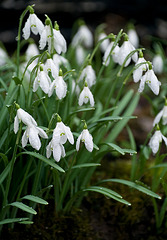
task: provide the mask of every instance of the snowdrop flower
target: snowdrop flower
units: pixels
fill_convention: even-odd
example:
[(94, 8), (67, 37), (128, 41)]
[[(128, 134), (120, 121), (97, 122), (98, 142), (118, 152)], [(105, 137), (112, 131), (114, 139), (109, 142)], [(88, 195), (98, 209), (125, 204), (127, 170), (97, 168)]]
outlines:
[(48, 94), (50, 85), (51, 85), (51, 81), (49, 77), (45, 71), (43, 71), (43, 66), (40, 66), (40, 69), (39, 69), (36, 77), (33, 84), (33, 92), (36, 92), (39, 86), (40, 86), (40, 87), (43, 91), (44, 93)]
[[(135, 48), (130, 41), (129, 41), (127, 36), (126, 35), (125, 40), (120, 48), (119, 52), (118, 53), (118, 61), (119, 65), (122, 65), (124, 63), (125, 59), (131, 52), (135, 50)], [(128, 66), (130, 64), (131, 60), (131, 59), (135, 62), (137, 62), (138, 58), (138, 55), (136, 51), (131, 57), (129, 57), (125, 63), (124, 67)]]
[(86, 81), (89, 88), (93, 85), (95, 84), (96, 80), (96, 75), (94, 69), (93, 70), (92, 65), (87, 65), (82, 71), (80, 77), (79, 76), (79, 81), (86, 79), (84, 80)]
[[(34, 43), (30, 43), (27, 48), (25, 53), (26, 57), (26, 61), (28, 61), (33, 57), (36, 55), (39, 55), (39, 51), (36, 44)], [(36, 57), (35, 61), (37, 62), (38, 61)]]
[[(106, 50), (103, 57), (103, 65), (108, 66), (110, 62), (110, 58), (111, 56), (113, 60), (115, 63), (118, 63), (118, 55), (120, 48), (118, 45), (118, 43), (113, 50), (112, 51), (111, 53), (111, 49), (113, 48), (114, 42), (112, 41), (108, 46), (106, 49)], [(110, 53), (110, 56), (109, 55)]]
[(62, 144), (57, 142), (57, 141), (54, 140), (56, 139), (52, 139), (49, 143), (46, 148), (46, 154), (47, 158), (51, 158), (50, 157), (53, 151), (53, 157), (57, 163), (58, 162), (59, 162), (61, 158), (61, 157), (65, 157), (66, 153), (65, 155), (65, 150), (63, 145)]
[(8, 56), (6, 52), (3, 48), (0, 47), (0, 66), (4, 66), (2, 65), (6, 64), (6, 62), (8, 58)]
[(57, 23), (55, 23), (55, 29), (53, 29), (54, 46), (55, 49), (58, 54), (61, 54), (61, 52), (65, 53), (67, 50), (67, 46), (66, 41), (64, 37), (61, 33), (59, 29), (59, 27)]
[(50, 71), (54, 79), (55, 78), (59, 75), (59, 70), (57, 66), (55, 64), (53, 60), (54, 59), (48, 58), (45, 63), (44, 66), (44, 71), (48, 74)]
[(72, 93), (74, 93), (74, 90), (76, 94), (79, 95), (80, 91), (80, 88), (76, 83), (74, 79), (72, 79)]
[(81, 45), (77, 45), (75, 49), (77, 51), (75, 53), (76, 61), (78, 65), (82, 65), (84, 62), (86, 55), (85, 51)]
[(50, 25), (49, 25), (46, 21), (47, 25), (46, 24), (41, 34), (41, 36), (39, 42), (39, 49), (42, 50), (44, 49), (47, 44), (48, 44), (48, 49), (49, 53), (51, 52), (52, 42), (52, 37)]
[(67, 85), (63, 79), (63, 78), (60, 74), (59, 77), (58, 75), (52, 83), (51, 82), (48, 93), (49, 98), (53, 93), (54, 89), (56, 93), (56, 94), (59, 99), (61, 99), (65, 97), (67, 92)]
[(83, 142), (85, 145), (86, 149), (90, 152), (94, 151), (93, 150), (93, 138), (91, 134), (89, 132), (87, 128), (85, 130), (85, 127), (79, 136), (76, 143), (76, 150), (79, 151), (80, 143), (81, 142)]
[(72, 40), (72, 43), (71, 43), (73, 47), (75, 47), (80, 44), (88, 48), (91, 48), (93, 45), (93, 35), (89, 29), (86, 25), (81, 25), (78, 30), (76, 34), (74, 36)]
[(94, 104), (94, 99), (93, 95), (87, 85), (86, 83), (86, 85), (83, 89), (79, 96), (79, 98), (78, 102), (81, 107), (83, 104), (83, 103), (87, 104), (89, 100), (90, 102), (90, 104), (93, 108)]
[(144, 62), (146, 62), (146, 61), (143, 56), (142, 51), (141, 53), (140, 51), (138, 60), (135, 65), (136, 66), (139, 64), (143, 63), (143, 64), (138, 67), (138, 68), (133, 71), (133, 78), (134, 82), (138, 82), (141, 78), (143, 74), (143, 71), (145, 71), (149, 68), (148, 67), (146, 63), (144, 65)]
[(36, 36), (39, 32), (40, 36), (44, 28), (44, 26), (41, 20), (37, 17), (35, 13), (33, 12), (32, 14), (31, 12), (27, 20), (23, 29), (23, 36), (26, 41), (30, 36), (30, 31), (32, 31)]
[(130, 41), (135, 48), (138, 48), (139, 44), (139, 38), (135, 29), (129, 29), (127, 33)]
[[(74, 140), (73, 135), (71, 131), (70, 127), (66, 126), (60, 119), (59, 122), (58, 121), (55, 130), (54, 128), (53, 135), (53, 139), (56, 139), (54, 140), (61, 144), (65, 144), (67, 140), (72, 144), (74, 144)], [(61, 119), (59, 116), (57, 117)]]
[(161, 84), (160, 80), (159, 82), (152, 68), (152, 66), (150, 62), (149, 64), (149, 68), (146, 73), (145, 73), (141, 79), (141, 80), (138, 91), (141, 92), (144, 90), (145, 84), (146, 82), (155, 95), (158, 95), (159, 93), (159, 88)]
[(167, 145), (167, 138), (164, 136), (163, 135), (160, 130), (156, 130), (154, 134), (151, 138), (149, 144), (149, 146), (152, 150), (153, 154), (156, 154), (158, 152), (160, 143), (162, 142), (162, 138), (164, 140), (166, 147)]
[(25, 147), (27, 144), (29, 139), (30, 144), (34, 149), (39, 150), (41, 146), (41, 142), (40, 141), (39, 136), (45, 139), (49, 138), (48, 137), (44, 130), (32, 124), (29, 124), (26, 129), (22, 137), (22, 147)]
[(165, 105), (162, 109), (156, 116), (154, 120), (153, 125), (154, 126), (160, 122), (160, 121), (162, 117), (162, 124), (165, 125), (167, 124), (167, 105)]
[[(109, 39), (106, 39), (102, 41), (100, 45), (100, 48), (103, 53), (105, 52), (107, 48), (110, 43)], [(107, 35), (103, 32), (101, 32), (98, 37), (98, 41), (99, 41), (107, 37)]]
[(16, 134), (18, 132), (19, 128), (19, 123), (22, 121), (25, 125), (29, 125), (33, 126), (31, 125), (37, 126), (37, 124), (34, 118), (28, 113), (22, 109), (16, 104), (16, 106), (18, 109), (17, 108), (17, 113), (14, 120), (14, 133)]
[(156, 54), (158, 55), (155, 55), (152, 61), (153, 67), (155, 73), (160, 74), (163, 72), (163, 60), (161, 56), (162, 55)]

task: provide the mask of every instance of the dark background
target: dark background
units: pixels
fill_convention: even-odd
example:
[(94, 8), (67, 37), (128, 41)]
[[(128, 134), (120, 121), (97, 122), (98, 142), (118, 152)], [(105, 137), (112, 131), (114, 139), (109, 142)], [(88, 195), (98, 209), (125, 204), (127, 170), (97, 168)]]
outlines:
[(44, 23), (45, 19), (44, 14), (47, 14), (53, 21), (57, 21), (63, 34), (68, 42), (71, 40), (71, 29), (75, 21), (79, 18), (83, 18), (89, 27), (93, 30), (101, 23), (107, 23), (107, 33), (112, 32), (116, 34), (121, 28), (125, 29), (127, 22), (132, 19), (135, 24), (136, 28), (140, 37), (148, 34), (167, 39), (167, 1), (160, 0), (155, 2), (147, 0), (92, 0), (88, 1), (80, 0), (69, 1), (57, 0), (37, 0), (33, 1), (19, 0), (0, 0), (0, 39), (9, 51), (15, 48), (16, 44), (16, 39), (18, 28), (19, 18), (24, 9), (29, 5), (35, 4), (35, 12)]

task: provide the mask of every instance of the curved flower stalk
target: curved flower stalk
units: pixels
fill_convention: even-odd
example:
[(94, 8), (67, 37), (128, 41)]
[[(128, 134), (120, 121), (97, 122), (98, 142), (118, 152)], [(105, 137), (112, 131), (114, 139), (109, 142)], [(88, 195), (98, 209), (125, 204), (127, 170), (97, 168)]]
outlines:
[(74, 36), (71, 43), (73, 47), (76, 47), (78, 45), (82, 45), (86, 47), (87, 48), (91, 48), (93, 45), (93, 35), (92, 33), (86, 25), (81, 25), (78, 30), (76, 34)]
[(94, 104), (94, 99), (93, 95), (87, 85), (86, 83), (85, 86), (79, 96), (79, 98), (78, 102), (81, 107), (83, 104), (83, 103), (87, 104), (89, 100), (90, 102), (90, 104), (93, 108)]
[[(143, 53), (141, 52), (139, 52), (139, 56), (138, 60), (135, 65), (136, 67), (138, 64), (141, 64), (141, 65), (136, 69), (133, 71), (133, 78), (134, 82), (138, 82), (141, 78), (143, 74), (143, 72), (147, 70), (148, 69), (148, 65), (145, 63), (145, 65), (144, 62), (147, 62), (146, 61), (143, 56)], [(142, 64), (141, 63), (143, 63), (144, 64)]]
[(154, 134), (151, 138), (149, 144), (149, 146), (152, 150), (153, 154), (156, 154), (158, 152), (160, 143), (163, 141), (161, 140), (164, 140), (166, 147), (167, 145), (167, 138), (163, 135), (159, 129), (157, 130), (156, 130)]
[(136, 30), (131, 28), (131, 29), (128, 30), (127, 33), (130, 41), (135, 48), (138, 48), (139, 46), (139, 38), (137, 33)]
[(163, 71), (163, 60), (160, 54), (156, 54), (153, 58), (152, 61), (154, 72), (157, 74), (161, 74)]
[[(100, 48), (103, 53), (105, 52), (110, 43), (110, 41), (108, 38), (104, 40), (103, 40), (100, 45)], [(99, 41), (107, 37), (107, 35), (106, 33), (102, 32), (101, 32), (98, 37), (98, 41)]]
[(17, 113), (14, 120), (14, 130), (15, 134), (17, 133), (19, 129), (19, 124), (21, 120), (27, 127), (22, 137), (22, 146), (24, 147), (27, 145), (28, 141), (28, 139), (31, 145), (34, 149), (39, 150), (41, 146), (41, 143), (39, 137), (40, 136), (43, 138), (47, 139), (48, 137), (44, 130), (38, 127), (37, 128), (37, 124), (33, 117), (28, 113), (22, 109), (16, 104), (17, 108), (18, 108)]
[(59, 99), (61, 99), (65, 97), (67, 92), (67, 85), (63, 79), (63, 78), (60, 74), (59, 77), (58, 75), (50, 85), (48, 93), (49, 98), (51, 95), (52, 97), (52, 95), (55, 89), (56, 94)]
[(23, 29), (23, 36), (26, 41), (30, 36), (30, 32), (32, 31), (36, 36), (39, 32), (40, 36), (44, 28), (44, 26), (42, 22), (36, 15), (33, 11), (33, 13), (30, 12), (30, 14), (27, 20)]
[(158, 81), (158, 80), (152, 68), (152, 66), (150, 62), (149, 64), (149, 68), (146, 73), (145, 73), (141, 79), (141, 80), (138, 91), (141, 92), (144, 90), (145, 84), (146, 82), (155, 95), (158, 95), (159, 93), (159, 91), (161, 83), (162, 82)]
[(92, 65), (87, 65), (82, 71), (80, 77), (79, 76), (79, 81), (84, 80), (86, 81), (89, 88), (96, 83), (96, 75), (94, 69), (93, 70)]
[(156, 116), (154, 120), (153, 125), (154, 126), (160, 122), (161, 118), (162, 118), (162, 124), (165, 125), (167, 124), (167, 106), (165, 103), (165, 105), (162, 109)]
[[(118, 63), (118, 55), (120, 48), (117, 43), (117, 45), (116, 45), (112, 51), (111, 53), (111, 49), (113, 48), (114, 42), (112, 41), (108, 46), (106, 49), (106, 50), (103, 57), (103, 65), (108, 66), (110, 62), (110, 58), (111, 56), (113, 60), (115, 63)], [(110, 53), (110, 56), (109, 55)]]
[(37, 75), (34, 81), (33, 86), (33, 92), (36, 92), (39, 86), (40, 86), (40, 87), (43, 91), (44, 93), (48, 94), (50, 85), (51, 85), (51, 81), (49, 77), (45, 71), (44, 72), (43, 67), (41, 64), (40, 69), (38, 69)]
[(82, 131), (77, 140), (76, 145), (76, 150), (79, 151), (80, 146), (80, 142), (83, 142), (86, 148), (89, 152), (92, 152), (93, 150), (93, 138), (91, 134), (89, 132), (87, 128), (87, 127), (86, 123), (85, 123), (83, 131)]
[[(135, 50), (135, 48), (129, 40), (127, 35), (125, 35), (125, 40), (120, 48), (119, 52), (118, 53), (118, 59), (117, 57), (119, 65), (122, 65), (124, 62), (126, 58), (131, 52)], [(129, 65), (132, 59), (135, 63), (136, 63), (138, 59), (138, 55), (136, 51), (132, 56), (128, 58), (124, 66), (125, 67)]]

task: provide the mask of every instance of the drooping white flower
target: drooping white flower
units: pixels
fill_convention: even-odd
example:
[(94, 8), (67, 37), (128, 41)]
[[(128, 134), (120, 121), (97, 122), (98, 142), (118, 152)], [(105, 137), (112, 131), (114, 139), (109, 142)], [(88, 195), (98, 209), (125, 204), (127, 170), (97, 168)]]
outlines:
[(148, 68), (147, 64), (144, 64), (145, 61), (146, 62), (147, 61), (143, 58), (145, 57), (139, 57), (138, 60), (135, 65), (136, 66), (139, 64), (143, 63), (142, 65), (141, 65), (136, 69), (133, 71), (133, 78), (134, 82), (138, 82), (141, 78), (143, 74), (143, 71), (146, 71)]
[(63, 79), (63, 77), (61, 76), (57, 76), (54, 81), (50, 84), (50, 88), (49, 89), (48, 94), (49, 98), (53, 93), (55, 89), (56, 94), (59, 99), (61, 99), (65, 97), (67, 92), (67, 85)]
[(47, 74), (48, 74), (50, 71), (54, 79), (55, 78), (59, 75), (59, 69), (55, 64), (53, 60), (54, 59), (48, 58), (45, 63), (43, 68), (44, 70)]
[(93, 138), (91, 134), (89, 133), (88, 129), (84, 129), (79, 136), (76, 143), (76, 150), (79, 151), (80, 143), (80, 141), (84, 143), (86, 148), (89, 152), (92, 152), (93, 150)]
[(156, 116), (154, 120), (153, 125), (154, 126), (160, 122), (160, 121), (162, 117), (162, 124), (165, 125), (167, 124), (167, 105), (165, 105), (162, 109)]
[(7, 59), (9, 58), (7, 53), (4, 49), (0, 47), (0, 66), (4, 66), (2, 65), (6, 64)]
[(66, 126), (61, 120), (59, 123), (58, 121), (55, 130), (54, 128), (53, 135), (53, 139), (57, 139), (54, 141), (56, 141), (61, 144), (65, 144), (67, 140), (72, 144), (74, 144), (74, 138), (72, 133), (70, 127)]
[[(33, 57), (39, 54), (39, 51), (37, 45), (34, 43), (30, 43), (27, 48), (25, 52), (26, 60), (27, 61), (28, 61)], [(37, 61), (37, 58), (34, 60)]]
[(163, 60), (160, 54), (158, 54), (154, 56), (152, 61), (153, 67), (155, 73), (160, 74), (163, 72)]
[(74, 79), (72, 79), (72, 93), (75, 92), (78, 96), (80, 92), (80, 88), (76, 83)]
[(42, 50), (44, 49), (47, 44), (48, 44), (48, 49), (49, 53), (51, 52), (52, 42), (52, 36), (51, 32), (50, 25), (45, 25), (45, 26), (41, 34), (41, 36), (39, 42), (39, 49)]
[(88, 87), (89, 86), (85, 86), (79, 96), (79, 98), (78, 102), (81, 107), (83, 104), (83, 103), (87, 104), (89, 100), (90, 102), (90, 104), (93, 108), (94, 104), (94, 99), (93, 95)]
[(26, 125), (32, 125), (37, 126), (37, 124), (35, 120), (30, 114), (23, 110), (24, 109), (19, 108), (17, 111), (17, 113), (14, 120), (14, 133), (16, 134), (18, 132), (19, 128), (19, 124), (21, 121)]
[(37, 75), (34, 81), (33, 86), (33, 92), (36, 92), (39, 86), (40, 86), (40, 87), (43, 91), (44, 93), (48, 94), (51, 83), (51, 81), (49, 77), (45, 71), (43, 71), (43, 67), (41, 65), (40, 69), (38, 69)]
[(27, 144), (29, 139), (30, 144), (34, 149), (39, 150), (41, 146), (41, 142), (39, 136), (45, 139), (49, 138), (48, 137), (44, 130), (32, 124), (28, 124), (26, 129), (22, 137), (22, 147), (25, 147)]
[(159, 145), (162, 141), (162, 139), (164, 140), (166, 147), (167, 145), (167, 138), (164, 136), (163, 135), (160, 130), (156, 130), (154, 134), (151, 138), (149, 144), (149, 146), (152, 150), (153, 154), (156, 154), (157, 153), (159, 149)]
[[(105, 52), (107, 48), (110, 43), (109, 39), (108, 38), (104, 40), (103, 40), (100, 45), (100, 48), (103, 53)], [(101, 32), (98, 37), (98, 41), (99, 41), (107, 37), (107, 34), (103, 32)]]
[[(161, 83), (162, 82), (158, 81), (158, 80), (153, 70), (153, 69), (148, 69), (146, 73), (142, 76), (139, 87), (138, 91), (141, 92), (144, 90), (145, 84), (146, 82), (155, 95), (158, 95), (159, 93), (159, 91)], [(150, 66), (148, 67), (150, 68)]]
[(84, 80), (86, 81), (89, 88), (96, 83), (96, 75), (94, 69), (93, 70), (92, 65), (87, 65), (82, 71), (82, 72), (79, 78), (79, 81)]
[(26, 41), (30, 36), (30, 31), (32, 31), (36, 36), (39, 32), (40, 36), (44, 28), (44, 26), (41, 20), (37, 17), (35, 13), (30, 13), (30, 14), (27, 20), (23, 29), (23, 36)]
[(74, 36), (72, 40), (72, 43), (71, 43), (73, 47), (76, 47), (78, 45), (82, 45), (88, 48), (91, 48), (93, 45), (93, 35), (92, 33), (86, 25), (81, 25), (78, 30), (76, 34)]
[(63, 145), (62, 144), (57, 142), (57, 141), (54, 140), (56, 139), (52, 139), (49, 143), (46, 148), (46, 154), (47, 158), (51, 158), (50, 157), (53, 151), (53, 157), (57, 163), (58, 162), (59, 162), (61, 158), (61, 157), (65, 157), (66, 153), (65, 155), (65, 150)]
[(64, 67), (67, 67), (68, 61), (66, 58), (60, 55), (56, 54), (54, 54), (53, 57), (53, 61), (57, 68), (58, 70), (62, 64)]
[(66, 41), (64, 37), (61, 33), (60, 30), (53, 29), (54, 46), (55, 49), (58, 54), (61, 54), (63, 52), (64, 54), (67, 50), (67, 45)]
[(84, 62), (86, 55), (86, 53), (84, 49), (81, 45), (77, 45), (75, 49), (75, 51), (76, 61), (78, 65), (82, 65)]
[[(119, 65), (122, 65), (124, 62), (126, 58), (131, 52), (135, 50), (135, 48), (129, 40), (125, 40), (120, 48), (120, 49), (118, 53), (118, 61)], [(128, 58), (124, 66), (125, 67), (129, 65), (131, 61), (131, 59), (136, 63), (138, 59), (138, 55), (136, 51), (132, 56)]]
[[(112, 41), (108, 46), (106, 49), (106, 50), (103, 57), (103, 65), (108, 66), (110, 62), (110, 58), (111, 56), (113, 60), (115, 63), (118, 63), (118, 55), (120, 48), (117, 43), (117, 45), (116, 45), (112, 51), (111, 53), (111, 49), (113, 48), (114, 42)], [(110, 56), (109, 55), (110, 53)]]
[(129, 29), (127, 33), (130, 41), (136, 49), (137, 48), (139, 47), (139, 38), (137, 33), (135, 29)]

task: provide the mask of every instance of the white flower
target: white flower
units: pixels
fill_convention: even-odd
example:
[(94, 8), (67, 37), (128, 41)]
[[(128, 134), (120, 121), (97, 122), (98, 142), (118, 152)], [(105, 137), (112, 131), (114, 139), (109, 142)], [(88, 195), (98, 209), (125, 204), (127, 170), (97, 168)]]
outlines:
[(50, 87), (48, 93), (49, 98), (53, 93), (54, 89), (55, 89), (57, 97), (60, 99), (64, 98), (66, 96), (67, 90), (67, 85), (63, 79), (63, 77), (61, 76), (57, 76), (54, 81), (50, 84)]
[(57, 54), (54, 54), (53, 57), (53, 61), (57, 68), (58, 70), (61, 65), (62, 65), (66, 67), (67, 67), (68, 61), (66, 58)]
[(72, 46), (75, 47), (80, 44), (88, 48), (91, 48), (93, 45), (93, 35), (86, 25), (81, 25), (83, 26), (80, 26), (77, 32), (73, 38), (72, 41)]
[(86, 85), (80, 94), (79, 97), (79, 101), (78, 102), (80, 106), (82, 106), (84, 102), (85, 104), (89, 102), (87, 101), (90, 101), (90, 104), (93, 108), (94, 104), (94, 99), (92, 94), (90, 90)]
[(54, 129), (53, 134), (53, 139), (57, 139), (54, 141), (56, 141), (61, 144), (65, 144), (67, 140), (72, 144), (74, 144), (74, 140), (73, 135), (71, 131), (70, 127), (66, 126), (61, 120), (61, 122), (57, 122), (56, 128)]
[[(26, 57), (26, 61), (29, 61), (33, 56), (34, 58), (34, 56), (39, 54), (39, 51), (36, 44), (34, 43), (30, 43), (32, 44), (29, 44), (27, 48), (25, 53)], [(37, 58), (34, 60), (37, 61)]]
[(8, 58), (8, 56), (6, 52), (3, 48), (0, 47), (0, 66), (4, 65), (4, 63), (5, 65)]
[(47, 146), (46, 149), (46, 154), (47, 158), (50, 158), (52, 152), (53, 152), (53, 156), (56, 162), (59, 162), (61, 158), (61, 157), (65, 157), (65, 151), (64, 147), (60, 142), (59, 144), (56, 140), (55, 142), (55, 138), (54, 140), (53, 138)]
[(26, 129), (22, 137), (22, 147), (25, 147), (27, 144), (29, 139), (30, 144), (34, 149), (39, 150), (41, 146), (41, 142), (40, 141), (39, 136), (46, 139), (48, 138), (47, 134), (44, 131), (44, 130), (32, 124), (29, 124)]
[(78, 96), (80, 92), (80, 88), (76, 83), (74, 79), (72, 79), (72, 93), (74, 93), (75, 92)]
[(141, 78), (144, 70), (145, 72), (148, 68), (146, 63), (145, 65), (144, 62), (146, 62), (146, 61), (143, 57), (139, 57), (138, 60), (135, 65), (136, 67), (138, 64), (144, 63), (141, 65), (136, 69), (133, 71), (133, 78), (134, 82), (138, 82)]
[(93, 140), (92, 136), (89, 132), (88, 129), (84, 129), (79, 136), (76, 143), (76, 150), (79, 151), (80, 143), (80, 141), (84, 143), (86, 148), (89, 152), (92, 152), (93, 150)]
[[(100, 48), (103, 53), (105, 52), (107, 48), (110, 43), (109, 39), (106, 39), (102, 41), (100, 45)], [(99, 41), (107, 37), (107, 35), (103, 32), (101, 33), (100, 33), (98, 37), (98, 41)]]
[(135, 29), (129, 29), (127, 33), (130, 41), (136, 49), (137, 47), (138, 49), (139, 43), (139, 38)]
[(61, 52), (65, 53), (67, 50), (67, 46), (66, 41), (62, 34), (61, 34), (59, 30), (53, 29), (54, 46), (55, 49), (58, 54), (61, 54)]
[(153, 67), (155, 73), (160, 74), (163, 72), (163, 60), (161, 56), (162, 55), (156, 54), (158, 55), (155, 55), (152, 61)]
[(41, 34), (41, 36), (39, 42), (39, 49), (42, 50), (45, 48), (46, 44), (48, 44), (48, 50), (50, 54), (51, 50), (52, 38), (51, 32), (50, 25), (45, 25), (45, 26)]
[(44, 66), (44, 70), (48, 75), (48, 72), (52, 72), (51, 73), (54, 79), (55, 78), (59, 75), (59, 69), (55, 64), (53, 60), (54, 59), (48, 58), (45, 63)]
[(138, 91), (141, 92), (144, 90), (145, 83), (149, 84), (148, 85), (155, 95), (158, 95), (159, 93), (159, 88), (161, 84), (161, 82), (159, 82), (155, 74), (154, 73), (153, 69), (149, 69), (143, 76), (141, 79), (141, 80)]
[(154, 120), (153, 125), (154, 126), (159, 123), (159, 122), (162, 117), (162, 124), (165, 125), (167, 124), (167, 106), (165, 105), (161, 111), (157, 114)]
[(78, 65), (82, 65), (84, 62), (86, 56), (86, 52), (85, 51), (81, 45), (77, 45), (75, 49), (76, 50), (75, 54), (76, 58), (76, 61)]
[[(103, 57), (103, 65), (108, 66), (110, 62), (110, 58), (111, 56), (113, 60), (115, 63), (118, 63), (118, 55), (120, 48), (117, 43), (117, 45), (116, 45), (114, 49), (113, 49), (111, 53), (110, 52), (114, 44), (114, 42), (111, 42), (106, 49), (106, 50)], [(110, 53), (110, 56), (109, 55)]]
[(152, 150), (153, 154), (156, 154), (158, 152), (159, 148), (160, 141), (161, 143), (163, 138), (164, 141), (166, 146), (167, 146), (167, 138), (163, 136), (163, 135), (160, 130), (156, 130), (154, 134), (151, 138), (149, 144), (149, 146)]
[(35, 120), (30, 114), (23, 110), (24, 109), (19, 108), (17, 111), (17, 113), (14, 120), (14, 130), (15, 134), (18, 132), (19, 128), (19, 124), (21, 121), (26, 125), (32, 125), (37, 126), (37, 124)]
[(49, 88), (51, 84), (51, 81), (49, 77), (46, 72), (41, 69), (39, 70), (38, 71), (38, 72), (33, 84), (33, 92), (36, 92), (39, 86), (40, 86), (40, 87), (43, 91), (44, 93), (48, 94)]
[(87, 65), (82, 71), (82, 72), (79, 78), (79, 81), (84, 80), (87, 82), (89, 88), (96, 83), (96, 75), (94, 70), (91, 65)]
[[(134, 46), (132, 44), (129, 40), (125, 40), (127, 41), (124, 41), (118, 53), (118, 61), (119, 65), (122, 65), (125, 60), (125, 59), (131, 52), (135, 50)], [(132, 56), (128, 58), (124, 66), (124, 67), (128, 66), (131, 61), (131, 59), (135, 62), (137, 62), (138, 58), (137, 52), (135, 52)]]
[(27, 20), (23, 29), (23, 35), (24, 39), (26, 39), (27, 40), (30, 36), (30, 29), (36, 36), (38, 33), (41, 34), (44, 27), (43, 23), (42, 22), (36, 15), (37, 14), (32, 13), (34, 14), (30, 14)]

